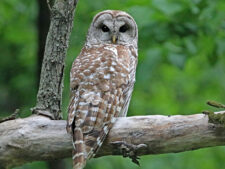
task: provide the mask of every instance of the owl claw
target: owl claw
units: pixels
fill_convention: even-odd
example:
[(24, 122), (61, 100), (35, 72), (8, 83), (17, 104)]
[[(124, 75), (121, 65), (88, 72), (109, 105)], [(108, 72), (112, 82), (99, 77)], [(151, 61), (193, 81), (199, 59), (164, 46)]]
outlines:
[(116, 147), (119, 148), (120, 152), (123, 156), (124, 157), (129, 157), (132, 161), (134, 163), (138, 165), (139, 167), (140, 165), (140, 164), (138, 160), (140, 159), (137, 155), (137, 151), (145, 147), (147, 147), (147, 145), (145, 144), (140, 144), (136, 145), (127, 143), (124, 141), (114, 141), (116, 142), (112, 142), (111, 144)]

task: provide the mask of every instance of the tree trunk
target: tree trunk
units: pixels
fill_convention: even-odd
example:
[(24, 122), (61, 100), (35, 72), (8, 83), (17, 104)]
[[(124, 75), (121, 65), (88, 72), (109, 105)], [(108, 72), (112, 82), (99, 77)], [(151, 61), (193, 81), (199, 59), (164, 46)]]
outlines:
[(77, 4), (77, 0), (66, 0), (68, 1), (60, 0), (55, 0), (54, 4), (52, 7), (48, 4), (50, 9), (51, 21), (49, 31), (47, 37), (45, 48), (44, 57), (41, 72), (40, 83), (38, 92), (37, 97), (37, 101), (36, 106), (32, 109), (33, 113), (40, 114), (50, 117), (52, 119), (61, 119), (62, 117), (61, 109), (62, 99), (63, 84), (65, 61), (66, 53), (68, 48), (69, 42), (69, 38), (72, 30), (73, 24), (74, 12)]

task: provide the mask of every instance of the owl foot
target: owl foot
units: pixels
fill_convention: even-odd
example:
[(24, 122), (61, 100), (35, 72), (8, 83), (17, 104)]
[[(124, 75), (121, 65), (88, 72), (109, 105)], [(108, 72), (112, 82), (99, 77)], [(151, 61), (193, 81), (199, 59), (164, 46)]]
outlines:
[(145, 144), (140, 144), (136, 145), (127, 143), (124, 141), (114, 141), (116, 142), (112, 142), (111, 144), (116, 147), (120, 150), (120, 153), (122, 153), (123, 157), (129, 157), (132, 161), (133, 162), (139, 166), (140, 166), (140, 164), (138, 160), (140, 159), (137, 155), (137, 151), (145, 147), (147, 147), (147, 145)]

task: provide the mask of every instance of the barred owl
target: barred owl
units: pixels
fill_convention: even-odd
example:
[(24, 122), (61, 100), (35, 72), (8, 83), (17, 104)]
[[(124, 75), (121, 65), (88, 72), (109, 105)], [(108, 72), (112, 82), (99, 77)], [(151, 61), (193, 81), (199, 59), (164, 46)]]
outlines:
[(79, 55), (73, 63), (70, 75), (70, 93), (71, 93), (68, 111), (67, 130), (72, 136), (73, 149), (73, 163), (74, 169), (83, 169), (87, 160), (95, 156), (95, 155), (101, 146), (109, 131), (115, 122), (117, 117), (126, 116), (134, 85), (137, 61), (137, 51), (138, 31), (137, 26), (133, 18), (128, 14), (126, 12), (113, 10), (107, 10), (99, 13), (94, 17), (88, 32), (85, 44)]

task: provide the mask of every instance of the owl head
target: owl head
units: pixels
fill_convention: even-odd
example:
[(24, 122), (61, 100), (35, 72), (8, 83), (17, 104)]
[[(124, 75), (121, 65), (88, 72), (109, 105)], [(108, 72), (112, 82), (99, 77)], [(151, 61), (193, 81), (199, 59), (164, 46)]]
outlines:
[(89, 29), (86, 41), (87, 46), (88, 45), (107, 44), (128, 45), (132, 45), (135, 47), (137, 47), (138, 34), (138, 30), (137, 25), (134, 19), (128, 14), (126, 12), (114, 10), (106, 10), (99, 13), (94, 17)]

